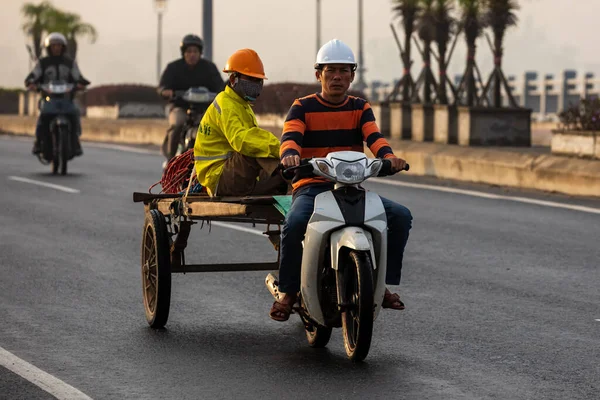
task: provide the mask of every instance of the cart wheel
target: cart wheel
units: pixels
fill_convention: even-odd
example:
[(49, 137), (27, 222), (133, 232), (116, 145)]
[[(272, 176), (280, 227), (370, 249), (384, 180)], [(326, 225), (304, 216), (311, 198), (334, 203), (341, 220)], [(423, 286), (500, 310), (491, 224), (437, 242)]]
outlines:
[(159, 210), (150, 210), (146, 215), (142, 243), (142, 253), (141, 260), (144, 306), (147, 321), (151, 328), (163, 328), (168, 320), (170, 303), (171, 285), (171, 272), (169, 238), (164, 216)]

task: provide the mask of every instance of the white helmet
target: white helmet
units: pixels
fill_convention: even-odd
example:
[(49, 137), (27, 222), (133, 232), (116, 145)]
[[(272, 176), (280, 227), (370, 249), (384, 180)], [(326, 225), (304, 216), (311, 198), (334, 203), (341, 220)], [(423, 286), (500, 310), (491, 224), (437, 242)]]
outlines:
[(353, 52), (349, 46), (337, 39), (332, 39), (321, 47), (318, 52), (316, 58), (315, 69), (320, 69), (325, 64), (351, 64), (356, 69), (356, 61)]
[(53, 44), (61, 44), (66, 47), (67, 45), (67, 41), (64, 35), (60, 33), (56, 32), (52, 32), (45, 38), (44, 43), (44, 47), (48, 47)]

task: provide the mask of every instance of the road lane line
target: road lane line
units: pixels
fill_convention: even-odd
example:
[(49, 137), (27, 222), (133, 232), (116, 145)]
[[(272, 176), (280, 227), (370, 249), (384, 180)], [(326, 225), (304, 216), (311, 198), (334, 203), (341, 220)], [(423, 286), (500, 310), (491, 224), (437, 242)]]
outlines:
[(55, 377), (45, 372), (23, 360), (1, 347), (0, 348), (0, 365), (17, 374), (40, 388), (60, 400), (92, 400), (92, 398), (75, 388)]
[(40, 186), (52, 188), (58, 190), (69, 193), (80, 193), (80, 190), (64, 186), (31, 179), (15, 176), (9, 176), (8, 179), (10, 180), (37, 185)]
[(433, 185), (408, 182), (404, 182), (379, 178), (371, 178), (368, 182), (372, 182), (386, 185), (406, 187), (443, 192), (466, 195), (476, 197), (491, 199), (505, 200), (524, 203), (556, 208), (560, 208), (578, 211), (595, 214), (600, 214), (600, 209), (577, 205), (535, 199), (494, 194), (470, 190), (445, 187)]
[(266, 236), (261, 231), (254, 229), (240, 226), (233, 224), (216, 221), (210, 223), (213, 225), (231, 229), (253, 234), (261, 236)]
[(131, 152), (135, 153), (146, 154), (158, 155), (161, 153), (157, 150), (153, 150), (149, 149), (139, 148), (123, 145), (110, 144), (90, 142), (85, 142), (85, 147), (92, 147), (108, 149), (117, 150), (127, 152)]

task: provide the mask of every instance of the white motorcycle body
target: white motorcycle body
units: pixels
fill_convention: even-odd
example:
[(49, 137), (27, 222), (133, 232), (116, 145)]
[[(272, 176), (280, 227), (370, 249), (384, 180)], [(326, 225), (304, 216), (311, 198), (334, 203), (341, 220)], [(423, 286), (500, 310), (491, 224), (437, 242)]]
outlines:
[(365, 192), (364, 215), (360, 224), (348, 225), (341, 209), (331, 190), (320, 194), (315, 199), (314, 211), (309, 222), (305, 236), (302, 263), (301, 282), (301, 295), (306, 309), (312, 320), (321, 325), (327, 325), (325, 320), (319, 299), (319, 270), (324, 264), (325, 258), (330, 257), (330, 267), (338, 271), (340, 251), (344, 248), (355, 250), (369, 252), (373, 268), (374, 286), (374, 313), (375, 319), (380, 311), (385, 289), (385, 278), (387, 259), (387, 220), (384, 207), (379, 196), (372, 192)]
[[(326, 346), (331, 336), (332, 328), (341, 327), (346, 353), (351, 360), (362, 360), (367, 356), (371, 342), (374, 321), (378, 316), (384, 297), (387, 260), (387, 218), (381, 197), (360, 187), (361, 183), (371, 177), (393, 175), (392, 162), (385, 160), (368, 158), (364, 153), (349, 151), (331, 152), (327, 157), (304, 160), (299, 166), (291, 168), (306, 173), (307, 177), (321, 177), (336, 184), (333, 189), (323, 192), (315, 197), (314, 208), (306, 230), (303, 245), (299, 304), (295, 308), (304, 324), (309, 346), (317, 348)], [(264, 282), (275, 299), (280, 299), (277, 278), (270, 273)]]

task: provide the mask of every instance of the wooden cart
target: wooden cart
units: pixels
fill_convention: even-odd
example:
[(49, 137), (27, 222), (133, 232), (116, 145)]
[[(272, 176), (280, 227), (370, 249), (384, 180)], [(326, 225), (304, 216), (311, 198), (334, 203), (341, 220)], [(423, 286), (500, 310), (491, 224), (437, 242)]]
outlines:
[[(142, 237), (141, 260), (144, 305), (147, 321), (152, 328), (163, 328), (168, 319), (170, 305), (171, 283), (171, 274), (178, 273), (228, 271), (272, 271), (278, 269), (279, 256), (280, 227), (283, 222), (285, 213), (291, 202), (290, 196), (220, 197), (210, 197), (205, 194), (156, 194), (135, 192), (133, 196), (133, 202), (143, 202), (145, 209), (145, 220)], [(237, 223), (263, 224), (268, 227), (264, 233), (273, 245), (277, 254), (277, 261), (254, 263), (194, 264), (186, 263), (185, 251), (192, 225), (199, 223), (209, 223), (213, 221), (223, 221)]]

